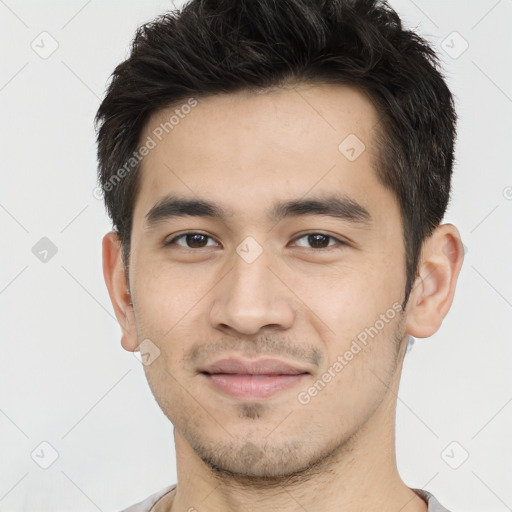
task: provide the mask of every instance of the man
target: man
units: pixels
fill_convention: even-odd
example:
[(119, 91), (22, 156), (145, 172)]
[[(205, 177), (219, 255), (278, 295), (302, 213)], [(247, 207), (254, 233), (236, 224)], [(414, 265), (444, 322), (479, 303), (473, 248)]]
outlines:
[(122, 332), (122, 346), (129, 351), (140, 350), (148, 382), (157, 402), (174, 427), (178, 481), (126, 511), (355, 511), (432, 512), (447, 511), (431, 493), (406, 486), (397, 471), (394, 439), (397, 392), (408, 339), (433, 336), (450, 309), (464, 254), (457, 227), (440, 223), (449, 201), (456, 119), (452, 97), (439, 71), (435, 54), (422, 38), (402, 28), (399, 17), (387, 4), (373, 0), (193, 0), (181, 10), (166, 14), (138, 29), (129, 58), (117, 67), (97, 115), (99, 176), (114, 229), (102, 239), (105, 282)]

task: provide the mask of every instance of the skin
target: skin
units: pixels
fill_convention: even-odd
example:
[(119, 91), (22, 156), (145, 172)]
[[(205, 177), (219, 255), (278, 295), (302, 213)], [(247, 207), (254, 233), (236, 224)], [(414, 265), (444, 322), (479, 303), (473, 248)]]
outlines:
[[(104, 277), (122, 333), (121, 346), (132, 352), (147, 338), (159, 348), (161, 355), (143, 369), (160, 408), (174, 425), (178, 481), (177, 489), (158, 503), (156, 511), (269, 511), (380, 511), (413, 512), (426, 512), (427, 504), (404, 484), (397, 470), (394, 441), (396, 401), (407, 338), (431, 336), (438, 330), (451, 305), (464, 254), (458, 229), (450, 224), (440, 225), (423, 245), (417, 278), (406, 309), (393, 317), (307, 404), (299, 403), (298, 394), (312, 386), (348, 350), (356, 336), (405, 298), (405, 252), (399, 206), (392, 192), (379, 184), (373, 166), (378, 164), (373, 139), (379, 116), (366, 95), (347, 86), (303, 85), (260, 93), (240, 92), (205, 98), (144, 158), (141, 187), (135, 203), (129, 279), (125, 276), (118, 237), (112, 231), (103, 238)], [(214, 390), (197, 371), (201, 365), (229, 355), (278, 357), (310, 371), (299, 385), (259, 401), (235, 399)], [(271, 223), (265, 215), (273, 202), (332, 192), (341, 191), (369, 210), (373, 224), (363, 226), (323, 215), (298, 216)], [(233, 213), (226, 221), (190, 216), (164, 221), (149, 230), (145, 226), (145, 215), (156, 202), (169, 193), (215, 201)], [(353, 132), (367, 147), (356, 160), (350, 162), (337, 148)], [(235, 249), (249, 235), (264, 249), (256, 260), (248, 264)], [(200, 245), (187, 249), (185, 238), (166, 248), (162, 243), (189, 231), (206, 234)], [(141, 141), (170, 116), (175, 107), (155, 113), (146, 125)], [(305, 235), (319, 232), (348, 243), (342, 246), (333, 239), (322, 239), (319, 249)]]

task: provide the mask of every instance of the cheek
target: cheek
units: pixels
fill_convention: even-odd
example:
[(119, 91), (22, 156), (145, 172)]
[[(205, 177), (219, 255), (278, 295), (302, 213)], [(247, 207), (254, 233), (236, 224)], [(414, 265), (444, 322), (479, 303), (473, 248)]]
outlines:
[(173, 422), (174, 424), (181, 411), (186, 411), (190, 406), (187, 402), (187, 394), (179, 376), (176, 379), (174, 370), (170, 366), (168, 362), (169, 353), (162, 353), (160, 357), (150, 364), (152, 365), (144, 366), (144, 370), (150, 389), (163, 413)]
[(315, 326), (323, 343), (329, 366), (342, 357), (343, 371), (339, 372), (338, 383), (348, 377), (347, 385), (351, 386), (350, 382), (357, 382), (363, 387), (367, 385), (368, 371), (381, 372), (393, 363), (397, 349), (395, 337), (395, 331), (401, 310), (400, 282), (395, 282), (392, 277), (376, 266), (353, 268), (345, 267), (339, 270), (301, 278), (302, 283), (298, 288), (306, 299), (303, 310), (308, 322)]
[(135, 284), (137, 291), (137, 308), (138, 320), (142, 333), (151, 334), (159, 338), (165, 338), (172, 335), (178, 327), (194, 314), (194, 308), (200, 307), (201, 301), (207, 294), (213, 283), (213, 276), (198, 272), (184, 271), (183, 266), (172, 265), (168, 262), (149, 262), (145, 264), (141, 261), (138, 267), (141, 271), (135, 276)]
[[(321, 418), (321, 429), (329, 435), (337, 431), (341, 437), (350, 436), (372, 415), (382, 402), (390, 384), (394, 369), (393, 349), (388, 340), (389, 333), (382, 333), (365, 345), (344, 340), (340, 341), (334, 340), (329, 350), (328, 363), (311, 381), (309, 386), (301, 390), (298, 401), (303, 405), (298, 411), (306, 421), (310, 422), (312, 418)], [(317, 414), (324, 410), (326, 414)], [(298, 416), (294, 416), (298, 422)]]
[(316, 272), (302, 273), (294, 279), (296, 287), (294, 291), (307, 307), (302, 308), (312, 319), (312, 312), (318, 317), (316, 321), (322, 320), (327, 337), (334, 336), (340, 340), (348, 340), (366, 326), (373, 324), (380, 314), (385, 312), (393, 303), (390, 286), (391, 280), (374, 265), (358, 265), (319, 268)]

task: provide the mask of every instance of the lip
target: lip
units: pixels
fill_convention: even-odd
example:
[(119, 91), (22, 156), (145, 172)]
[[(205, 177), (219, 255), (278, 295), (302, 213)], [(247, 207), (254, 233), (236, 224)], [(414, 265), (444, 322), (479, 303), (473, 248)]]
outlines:
[(280, 360), (271, 358), (267, 358), (255, 360), (250, 360), (238, 358), (225, 358), (217, 361), (212, 364), (200, 369), (201, 373), (217, 374), (262, 375), (296, 375), (304, 373), (309, 373), (306, 369), (300, 368)]
[(296, 385), (310, 373), (306, 370), (292, 365), (283, 361), (268, 358), (256, 360), (247, 360), (236, 358), (225, 358), (217, 361), (199, 371), (215, 389), (234, 398), (249, 400), (266, 399), (281, 391), (288, 389)]
[(234, 398), (246, 400), (251, 400), (266, 399), (279, 392), (290, 388), (298, 384), (308, 374), (282, 375), (272, 375), (272, 376), (240, 374), (203, 374), (209, 383), (217, 390)]

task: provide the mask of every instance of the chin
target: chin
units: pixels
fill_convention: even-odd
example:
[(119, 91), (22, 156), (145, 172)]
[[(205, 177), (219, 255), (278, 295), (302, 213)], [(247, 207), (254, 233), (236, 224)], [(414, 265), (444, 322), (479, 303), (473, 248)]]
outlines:
[(268, 440), (262, 439), (261, 443), (247, 441), (236, 445), (232, 442), (221, 446), (212, 445), (208, 448), (196, 446), (194, 450), (205, 464), (220, 477), (224, 476), (237, 480), (241, 483), (245, 482), (253, 484), (257, 481), (267, 484), (279, 481), (291, 479), (306, 474), (327, 456), (328, 452), (324, 454), (323, 450), (319, 449), (306, 452), (304, 442), (292, 444), (288, 441), (281, 444), (270, 446)]

